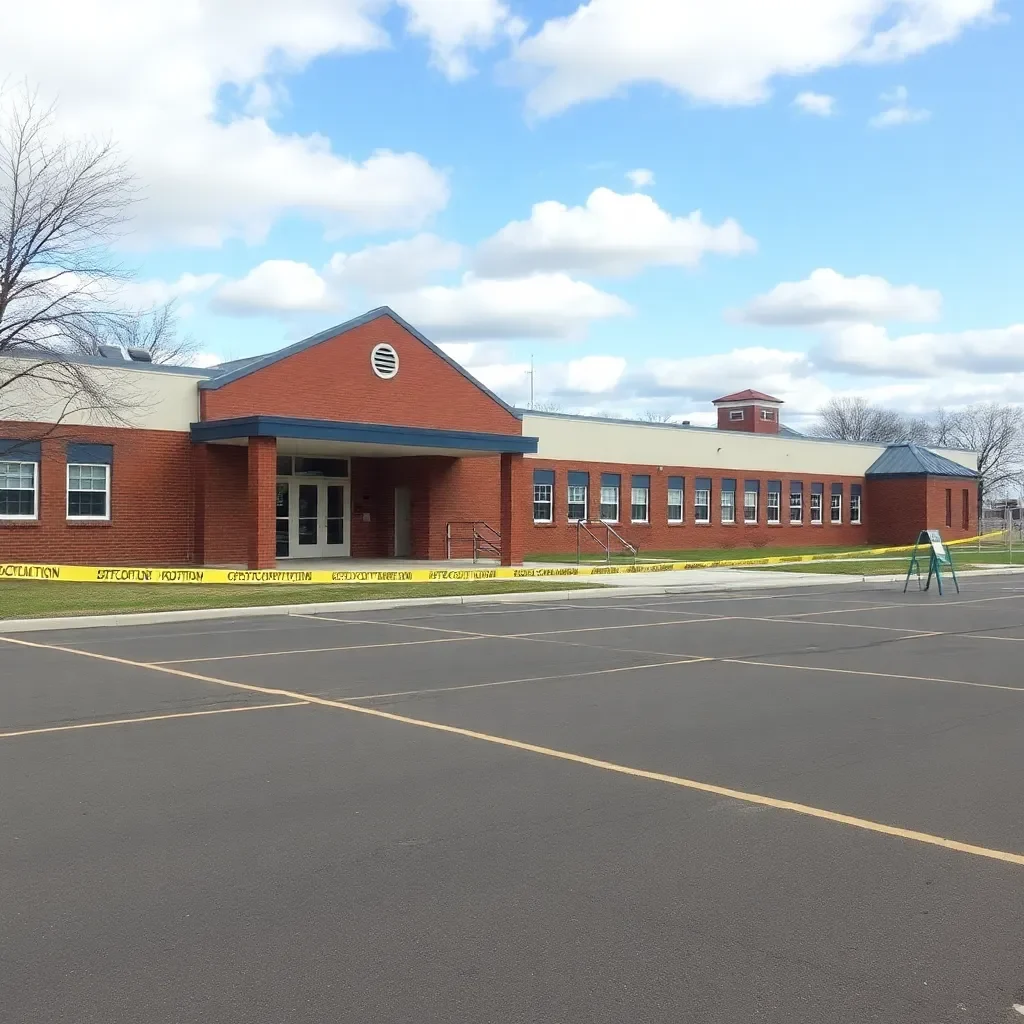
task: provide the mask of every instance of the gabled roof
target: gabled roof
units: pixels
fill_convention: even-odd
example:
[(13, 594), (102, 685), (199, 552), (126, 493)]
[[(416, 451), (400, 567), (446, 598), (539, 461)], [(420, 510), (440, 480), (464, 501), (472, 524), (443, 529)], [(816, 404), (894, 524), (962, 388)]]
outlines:
[(236, 360), (205, 372), (212, 377), (198, 385), (205, 390), (215, 390), (311, 347), (336, 338), (350, 331), (383, 317), (388, 317), (414, 337), (511, 415), (521, 418), (521, 414), (514, 409), (482, 384), (457, 362), (387, 306), (382, 306), (353, 319), (318, 333), (291, 345), (261, 356)]
[(781, 400), (756, 390), (747, 389), (742, 391), (715, 399), (712, 404), (716, 405), (720, 403), (742, 401), (758, 401), (775, 403), (780, 405), (784, 403)]
[(941, 476), (948, 477), (977, 478), (977, 472), (915, 444), (891, 444), (868, 469), (864, 476), (877, 478), (882, 477)]

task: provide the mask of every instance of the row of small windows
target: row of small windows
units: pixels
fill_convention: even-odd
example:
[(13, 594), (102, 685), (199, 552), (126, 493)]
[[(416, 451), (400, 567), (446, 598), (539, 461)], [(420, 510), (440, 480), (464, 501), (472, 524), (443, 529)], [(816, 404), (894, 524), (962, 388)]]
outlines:
[[(110, 520), (112, 445), (68, 444), (66, 448), (66, 517), (70, 520)], [(40, 442), (0, 440), (0, 520), (38, 520), (40, 512)]]
[[(553, 523), (555, 475), (552, 470), (535, 470), (533, 486), (533, 517), (535, 524)], [(566, 515), (569, 522), (586, 521), (589, 517), (589, 473), (569, 471), (566, 498)], [(620, 523), (621, 474), (601, 474), (599, 516), (602, 521), (613, 524)], [(650, 475), (633, 475), (630, 480), (629, 521), (638, 524), (650, 523)], [(711, 523), (713, 510), (713, 486), (711, 478), (696, 478), (692, 504), (693, 522), (698, 525)], [(667, 523), (680, 525), (686, 521), (686, 482), (684, 477), (669, 476), (667, 491)], [(726, 478), (718, 483), (718, 521), (725, 525), (737, 523), (737, 480)], [(761, 481), (746, 480), (742, 492), (742, 523), (750, 525), (759, 523)], [(768, 481), (766, 494), (765, 520), (768, 525), (781, 524), (783, 511), (782, 481)], [(810, 485), (808, 513), (811, 525), (824, 524), (825, 484), (815, 482)], [(803, 524), (805, 512), (803, 481), (791, 481), (789, 496), (789, 524)], [(844, 520), (844, 484), (833, 482), (829, 496), (829, 522), (840, 525)], [(863, 500), (862, 485), (854, 484), (849, 487), (847, 511), (849, 523), (856, 525), (862, 522)]]

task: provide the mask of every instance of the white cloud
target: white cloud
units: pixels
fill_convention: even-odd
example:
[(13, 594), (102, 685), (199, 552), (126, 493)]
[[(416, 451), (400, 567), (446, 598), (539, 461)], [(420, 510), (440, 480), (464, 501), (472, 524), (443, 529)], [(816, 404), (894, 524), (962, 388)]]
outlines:
[(1018, 374), (1024, 372), (1024, 323), (1003, 328), (945, 333), (922, 333), (894, 338), (882, 327), (865, 324), (856, 324), (833, 331), (810, 356), (820, 370), (851, 374), (894, 377), (951, 378), (965, 375)]
[(830, 268), (821, 268), (812, 272), (808, 278), (802, 281), (781, 283), (765, 294), (754, 298), (745, 308), (732, 315), (737, 320), (765, 325), (785, 325), (808, 326), (839, 322), (869, 321), (874, 322), (896, 321), (919, 322), (936, 320), (941, 312), (941, 295), (938, 291), (922, 289), (915, 285), (897, 286), (880, 277), (864, 275), (848, 278)]
[(337, 301), (332, 295), (325, 280), (314, 268), (305, 263), (288, 260), (268, 260), (256, 266), (241, 279), (225, 283), (216, 292), (210, 305), (215, 312), (239, 315), (257, 315), (265, 313), (292, 314), (302, 312), (327, 311), (337, 307)]
[(626, 369), (627, 363), (626, 358), (604, 355), (589, 355), (570, 361), (566, 366), (564, 388), (577, 393), (592, 394), (600, 394), (613, 391), (620, 381)]
[(199, 368), (207, 368), (219, 365), (225, 360), (220, 356), (216, 354), (207, 352), (200, 352), (186, 359), (183, 364)]
[(869, 120), (869, 126), (876, 128), (896, 127), (902, 125), (923, 122), (930, 118), (931, 112), (925, 109), (911, 108), (908, 102), (908, 90), (903, 85), (890, 92), (882, 94), (881, 99), (886, 106), (880, 113)]
[(155, 279), (127, 282), (118, 288), (118, 301), (132, 308), (146, 309), (163, 305), (182, 298), (206, 292), (223, 279), (220, 273), (194, 274), (186, 272), (173, 281)]
[(525, 30), (524, 23), (511, 15), (507, 6), (497, 0), (400, 0), (408, 12), (408, 27), (410, 32), (426, 36), (430, 41), (432, 52), (432, 63), (452, 81), (465, 79), (473, 70), (467, 51), (470, 47), (489, 48), (502, 36), (516, 38)]
[(762, 0), (672, 0), (585, 0), (569, 15), (551, 18), (516, 48), (516, 61), (532, 82), (527, 105), (536, 115), (550, 116), (581, 102), (610, 97), (635, 82), (657, 83), (699, 101), (723, 104), (761, 103), (768, 95), (771, 81), (778, 76), (798, 76), (856, 61), (871, 62), (898, 60), (948, 41), (995, 13), (998, 0), (776, 0), (770, 4)]
[(757, 246), (735, 220), (727, 219), (717, 226), (706, 224), (698, 210), (685, 217), (673, 217), (648, 196), (638, 193), (625, 195), (600, 187), (590, 194), (585, 206), (569, 207), (553, 200), (534, 205), (529, 220), (511, 222), (479, 246), (475, 262), (477, 271), (488, 276), (515, 276), (538, 271), (585, 272), (628, 275), (653, 265), (697, 266), (705, 252), (732, 255), (753, 251)]
[(470, 273), (456, 286), (429, 286), (390, 297), (389, 304), (402, 316), (436, 341), (481, 340), (520, 338), (564, 339), (581, 337), (592, 321), (629, 314), (632, 310), (624, 300), (561, 273), (536, 274), (520, 278), (497, 280), (482, 278)]
[[(123, 0), (94, 0), (86, 4), (41, 0), (34, 4), (5, 7), (0, 43), (0, 60), (9, 84), (25, 80), (39, 86), (45, 98), (60, 97), (59, 130), (115, 139), (140, 181), (142, 198), (133, 223), (136, 241), (168, 239), (211, 246), (231, 237), (261, 240), (277, 217), (291, 210), (334, 229), (376, 230), (417, 225), (447, 204), (447, 178), (419, 154), (382, 151), (353, 158), (334, 152), (328, 139), (316, 134), (286, 134), (275, 131), (265, 116), (281, 101), (281, 77), (326, 54), (364, 51), (388, 45), (388, 37), (376, 19), (389, 7), (388, 0), (292, 0), (287, 4), (249, 4), (226, 0), (182, 4), (173, 0), (151, 0), (126, 7)], [(415, 23), (442, 51), (454, 53), (482, 39), (472, 24), (471, 12), (493, 6), (488, 0), (464, 0), (464, 31), (425, 16)], [(224, 96), (235, 89), (241, 101), (238, 110), (224, 109)], [(418, 4), (408, 0), (408, 9), (417, 17)]]
[(643, 189), (654, 185), (655, 181), (655, 177), (654, 172), (648, 169), (638, 168), (626, 172), (626, 177), (635, 189)]
[(794, 105), (805, 113), (820, 117), (828, 118), (834, 114), (836, 101), (834, 96), (809, 91), (799, 92), (793, 101)]
[(368, 247), (354, 253), (336, 253), (331, 259), (324, 273), (339, 285), (357, 287), (372, 295), (405, 291), (422, 285), (438, 272), (457, 269), (463, 260), (462, 246), (430, 234), (421, 234), (414, 237), (397, 241), (384, 245)]

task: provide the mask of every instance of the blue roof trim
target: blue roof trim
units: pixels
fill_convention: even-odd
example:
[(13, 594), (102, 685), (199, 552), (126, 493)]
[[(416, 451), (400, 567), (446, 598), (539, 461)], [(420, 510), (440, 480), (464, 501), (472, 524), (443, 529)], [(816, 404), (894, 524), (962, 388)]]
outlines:
[(324, 440), (355, 443), (463, 450), (498, 453), (535, 454), (538, 448), (538, 438), (532, 437), (375, 424), (341, 422), (270, 416), (252, 416), (191, 424), (191, 440), (196, 444), (257, 436), (280, 437), (308, 440)]
[(418, 340), (511, 415), (521, 419), (520, 413), (487, 388), (464, 368), (415, 328), (387, 306), (382, 306), (353, 319), (318, 333), (291, 345), (260, 357), (228, 364), (228, 372), (221, 373), (200, 384), (201, 389), (215, 390), (293, 355), (384, 317), (388, 317)]
[(920, 446), (912, 444), (900, 444), (889, 446), (867, 470), (864, 476), (876, 479), (891, 479), (926, 476), (930, 475), (937, 476), (977, 479), (977, 472)]

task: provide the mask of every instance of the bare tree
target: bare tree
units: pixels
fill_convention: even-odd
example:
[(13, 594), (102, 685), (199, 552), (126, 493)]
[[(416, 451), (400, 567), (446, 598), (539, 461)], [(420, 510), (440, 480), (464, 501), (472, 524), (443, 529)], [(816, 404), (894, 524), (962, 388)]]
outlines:
[(672, 422), (670, 414), (652, 410), (647, 410), (641, 415), (640, 419), (645, 422), (652, 423), (667, 423)]
[(199, 343), (191, 336), (181, 334), (175, 305), (172, 301), (152, 310), (111, 318), (94, 337), (88, 339), (81, 350), (86, 354), (97, 354), (101, 345), (116, 345), (127, 349), (140, 350), (149, 354), (154, 363), (179, 364), (187, 363), (198, 353)]
[(1019, 478), (1024, 464), (1024, 407), (981, 402), (949, 415), (947, 435), (952, 445), (977, 452), (978, 456), (979, 487), (978, 491), (979, 516), (985, 492), (999, 491)]
[(0, 418), (15, 418), (16, 406), (44, 400), (65, 414), (87, 410), (117, 419), (125, 399), (97, 381), (96, 374), (60, 355), (86, 348), (127, 318), (111, 309), (110, 294), (125, 274), (110, 256), (110, 244), (124, 223), (133, 195), (133, 180), (110, 143), (67, 141), (56, 134), (54, 108), (42, 106), (28, 90), (16, 96), (0, 97), (0, 357), (14, 357), (0, 362)]
[(899, 430), (898, 415), (872, 406), (866, 399), (858, 397), (832, 399), (818, 410), (818, 420), (811, 429), (811, 433), (817, 436), (849, 441), (877, 441), (890, 442)]

